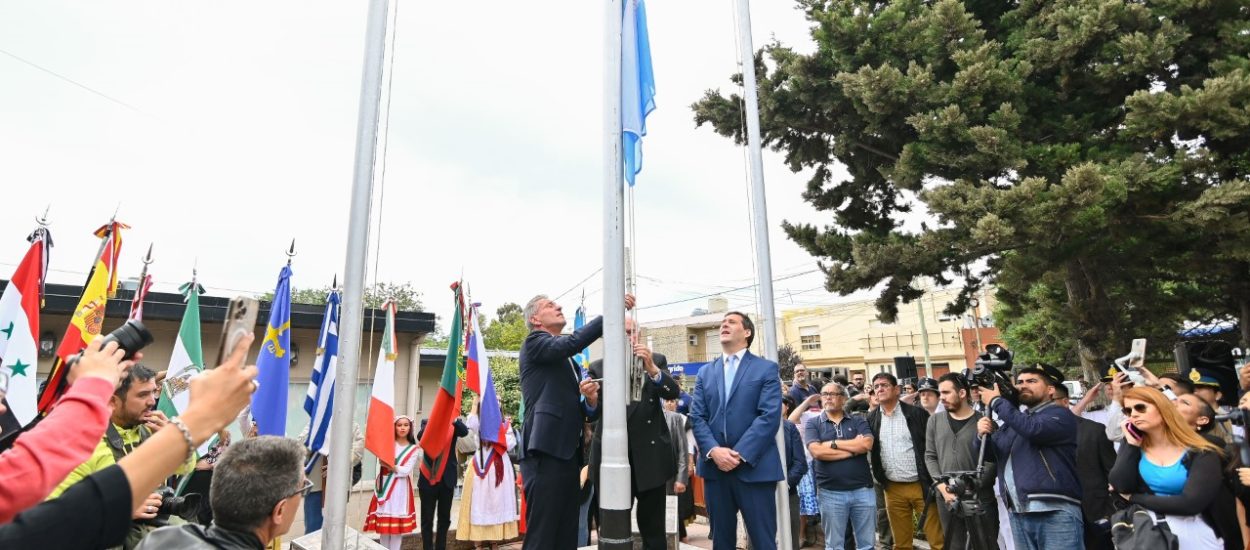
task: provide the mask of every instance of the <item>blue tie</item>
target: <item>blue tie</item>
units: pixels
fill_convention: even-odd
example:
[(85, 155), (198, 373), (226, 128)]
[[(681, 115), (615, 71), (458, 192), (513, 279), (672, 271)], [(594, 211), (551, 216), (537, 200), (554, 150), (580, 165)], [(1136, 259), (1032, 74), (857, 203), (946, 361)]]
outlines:
[(731, 389), (736, 375), (738, 359), (736, 355), (732, 355), (727, 358), (727, 364), (725, 370), (725, 389), (724, 393), (726, 402), (728, 401)]

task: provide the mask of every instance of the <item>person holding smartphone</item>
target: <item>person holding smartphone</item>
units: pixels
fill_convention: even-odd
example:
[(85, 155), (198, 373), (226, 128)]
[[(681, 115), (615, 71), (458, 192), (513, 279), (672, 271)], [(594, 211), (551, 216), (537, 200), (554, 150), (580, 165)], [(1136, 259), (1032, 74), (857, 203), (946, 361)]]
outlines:
[(1161, 393), (1149, 388), (1134, 388), (1124, 391), (1122, 413), (1126, 418), (1123, 424), (1126, 445), (1122, 445), (1108, 478), (1111, 485), (1127, 502), (1140, 505), (1165, 521), (1178, 540), (1180, 550), (1223, 550), (1225, 545), (1221, 538), (1233, 535), (1237, 525), (1227, 526), (1218, 521), (1217, 500), (1222, 483), (1221, 449), (1191, 429), (1173, 404)]

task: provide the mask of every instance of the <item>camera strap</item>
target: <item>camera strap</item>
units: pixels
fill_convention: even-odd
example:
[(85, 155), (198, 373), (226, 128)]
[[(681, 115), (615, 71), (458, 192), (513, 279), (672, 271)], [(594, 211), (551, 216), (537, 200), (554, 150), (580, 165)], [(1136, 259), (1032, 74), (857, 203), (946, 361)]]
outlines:
[(115, 462), (118, 462), (149, 438), (152, 434), (143, 426), (137, 427), (137, 432), (140, 440), (134, 444), (127, 445), (124, 441), (121, 435), (111, 421), (107, 425), (105, 436), (109, 448), (113, 455)]

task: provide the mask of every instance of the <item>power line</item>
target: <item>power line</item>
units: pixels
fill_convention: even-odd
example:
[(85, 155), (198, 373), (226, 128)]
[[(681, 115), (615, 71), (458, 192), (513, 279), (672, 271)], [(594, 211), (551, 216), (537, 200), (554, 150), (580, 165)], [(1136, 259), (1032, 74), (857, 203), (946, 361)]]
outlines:
[(566, 295), (579, 287), (595, 275), (601, 272), (603, 268), (600, 267), (588, 275), (582, 280), (565, 291), (551, 301), (556, 301), (560, 299)]
[(100, 97), (133, 111), (141, 115), (150, 116), (134, 106), (92, 88), (86, 85), (54, 71), (2, 49), (0, 49), (1, 53), (24, 64), (41, 71), (80, 88)]
[[(752, 284), (734, 288), (727, 291), (710, 293), (684, 299), (648, 306), (638, 308), (639, 310), (655, 308), (716, 296), (728, 292), (750, 289), (758, 285)], [(801, 276), (816, 272), (814, 268), (813, 270), (776, 278), (772, 282), (776, 282)]]

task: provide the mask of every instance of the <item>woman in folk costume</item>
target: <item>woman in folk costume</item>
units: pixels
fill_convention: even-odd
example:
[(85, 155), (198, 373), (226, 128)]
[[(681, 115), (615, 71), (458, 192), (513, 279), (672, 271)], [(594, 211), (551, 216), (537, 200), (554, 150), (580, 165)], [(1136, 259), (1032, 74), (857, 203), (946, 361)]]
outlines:
[(395, 470), (381, 465), (363, 530), (381, 534), (380, 543), (391, 550), (400, 550), (403, 535), (414, 531), (416, 527), (416, 516), (412, 478), (413, 467), (418, 464), (419, 448), (414, 437), (412, 418), (401, 414), (395, 421)]
[[(476, 548), (482, 548), (485, 542), (491, 548), (495, 548), (495, 543), (517, 538), (519, 517), (516, 492), (516, 479), (513, 465), (507, 452), (517, 444), (511, 427), (504, 425), (506, 446), (499, 446), (480, 437), (481, 444), (470, 460), (465, 472), (456, 536), (460, 541), (473, 541)], [(471, 430), (480, 430), (479, 401), (475, 396), (472, 413), (468, 417), (467, 424)]]

